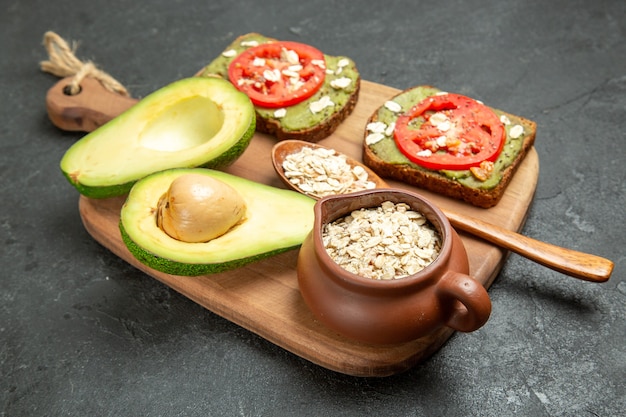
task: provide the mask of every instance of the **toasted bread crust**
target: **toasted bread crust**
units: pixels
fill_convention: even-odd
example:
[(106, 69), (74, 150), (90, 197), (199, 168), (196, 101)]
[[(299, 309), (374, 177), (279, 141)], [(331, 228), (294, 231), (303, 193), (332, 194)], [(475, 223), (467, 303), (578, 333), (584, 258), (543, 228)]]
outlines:
[[(385, 161), (373, 152), (363, 140), (363, 162), (379, 175), (385, 178), (392, 179), (446, 196), (463, 201), (478, 207), (487, 208), (495, 206), (501, 199), (514, 174), (528, 152), (534, 144), (536, 133), (536, 122), (519, 116), (515, 116), (531, 133), (526, 136), (519, 152), (513, 161), (504, 171), (498, 185), (490, 189), (479, 189), (466, 186), (461, 183), (435, 171), (427, 171), (419, 170), (407, 164), (391, 164)], [(378, 110), (368, 119), (368, 123), (377, 121)], [(514, 115), (504, 113), (508, 116)]]
[(310, 142), (317, 142), (331, 135), (337, 128), (352, 112), (357, 104), (360, 88), (360, 77), (355, 91), (350, 95), (349, 99), (343, 107), (335, 112), (321, 123), (307, 129), (296, 131), (285, 130), (277, 119), (271, 119), (263, 118), (257, 111), (257, 132), (266, 133), (276, 137), (279, 141), (295, 139)]

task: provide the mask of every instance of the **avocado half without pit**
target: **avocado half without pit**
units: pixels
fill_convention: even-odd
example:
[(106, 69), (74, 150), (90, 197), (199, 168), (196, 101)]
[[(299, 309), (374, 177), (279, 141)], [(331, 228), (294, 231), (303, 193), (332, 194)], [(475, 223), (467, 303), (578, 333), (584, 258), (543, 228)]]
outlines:
[(131, 189), (120, 213), (120, 229), (123, 241), (135, 258), (150, 268), (173, 275), (196, 276), (225, 271), (299, 247), (313, 227), (315, 200), (294, 191), (273, 187), (220, 171), (202, 168), (166, 170), (152, 174), (138, 181)]
[(227, 81), (216, 77), (192, 77), (175, 82), (150, 94), (124, 113), (85, 136), (68, 149), (60, 163), (61, 169), (68, 180), (83, 195), (93, 198), (104, 198), (127, 194), (135, 182), (152, 173), (172, 168), (204, 167), (218, 169), (228, 166), (242, 154), (249, 144), (255, 130), (255, 110), (248, 97), (239, 91)]

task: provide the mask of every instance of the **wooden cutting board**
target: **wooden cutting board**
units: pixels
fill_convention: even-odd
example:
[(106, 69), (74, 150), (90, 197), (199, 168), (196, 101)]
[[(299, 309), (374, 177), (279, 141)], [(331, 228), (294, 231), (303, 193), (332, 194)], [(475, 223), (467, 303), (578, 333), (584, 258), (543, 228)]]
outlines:
[[(349, 340), (328, 329), (314, 318), (304, 303), (298, 290), (296, 267), (298, 251), (294, 250), (225, 273), (195, 277), (174, 276), (155, 271), (138, 262), (128, 251), (122, 241), (118, 227), (120, 209), (126, 197), (96, 200), (81, 196), (79, 200), (80, 215), (86, 229), (95, 240), (129, 263), (213, 312), (251, 331), (294, 354), (321, 366), (342, 373), (357, 376), (387, 376), (404, 371), (426, 359), (439, 349), (454, 332), (448, 328), (443, 328), (425, 337), (403, 344), (381, 346), (365, 344)], [(481, 209), (389, 180), (390, 186), (418, 191), (443, 208), (460, 212), (514, 231), (519, 231), (523, 225), (536, 188), (539, 169), (538, 157), (534, 147), (526, 157), (498, 205), (490, 209)], [(361, 148), (366, 120), (385, 101), (400, 91), (390, 87), (363, 81), (359, 101), (352, 115), (329, 137), (320, 142), (361, 161)], [(284, 187), (274, 171), (271, 160), (271, 150), (277, 139), (257, 133), (248, 148), (238, 161), (226, 170), (233, 174), (277, 187)], [(506, 261), (507, 252), (472, 236), (459, 232), (467, 250), (470, 263), (470, 273), (488, 289)]]

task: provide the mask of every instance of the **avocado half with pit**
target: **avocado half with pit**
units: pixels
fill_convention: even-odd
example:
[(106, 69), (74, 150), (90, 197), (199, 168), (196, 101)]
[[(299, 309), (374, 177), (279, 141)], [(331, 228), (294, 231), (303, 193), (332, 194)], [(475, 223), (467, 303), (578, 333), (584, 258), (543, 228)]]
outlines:
[(214, 77), (192, 77), (175, 82), (152, 93), (122, 114), (85, 136), (68, 149), (60, 163), (62, 171), (71, 184), (75, 186), (81, 194), (93, 198), (104, 198), (127, 194), (135, 182), (151, 173), (173, 168), (205, 167), (219, 169), (230, 165), (245, 151), (254, 133), (256, 120), (254, 108), (248, 97), (240, 92), (227, 81)]
[[(172, 169), (152, 174), (138, 181), (132, 188), (122, 208), (119, 223), (123, 241), (133, 255), (142, 263), (153, 269), (173, 275), (193, 276), (210, 274), (228, 270), (299, 247), (313, 227), (315, 200), (294, 191), (273, 187), (220, 171), (201, 168), (189, 169)], [(174, 181), (188, 175), (206, 176), (223, 183), (239, 194), (245, 207), (240, 221), (226, 232), (205, 242), (187, 242), (171, 236), (159, 226), (157, 218), (160, 203), (168, 193)], [(228, 208), (219, 206), (221, 199), (216, 197), (211, 204), (205, 204), (203, 209), (210, 218), (212, 211), (223, 212)], [(211, 194), (200, 189), (197, 194)], [(190, 208), (199, 205), (196, 200)]]

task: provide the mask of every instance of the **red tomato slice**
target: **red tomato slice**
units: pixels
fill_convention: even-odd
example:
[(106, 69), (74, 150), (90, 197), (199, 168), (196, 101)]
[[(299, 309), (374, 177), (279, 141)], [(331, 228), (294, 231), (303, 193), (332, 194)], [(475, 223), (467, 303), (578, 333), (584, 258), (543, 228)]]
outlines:
[(284, 41), (267, 43), (247, 49), (233, 59), (228, 68), (228, 75), (231, 82), (235, 87), (249, 96), (254, 105), (263, 107), (276, 108), (294, 105), (310, 97), (318, 91), (325, 79), (325, 59), (322, 52), (311, 46), (295, 42)]
[(502, 150), (505, 140), (505, 129), (498, 117), (491, 109), (471, 98), (456, 94), (442, 94), (429, 97), (423, 100), (397, 119), (394, 134), (395, 142), (403, 154), (411, 161), (425, 168), (435, 170), (465, 170), (479, 165), (484, 161), (495, 161)]

